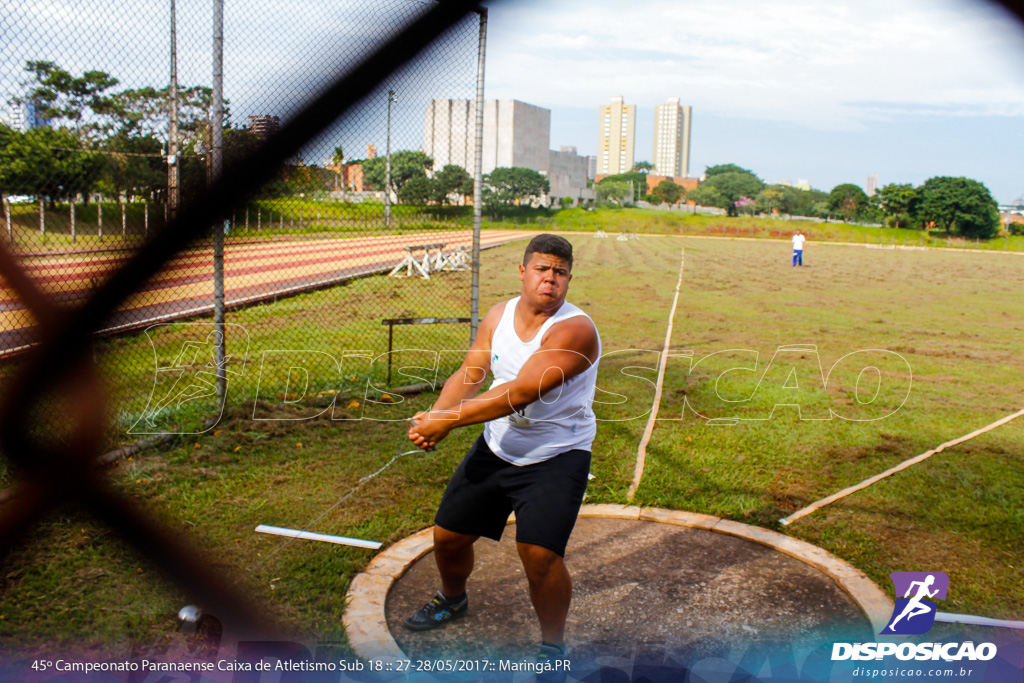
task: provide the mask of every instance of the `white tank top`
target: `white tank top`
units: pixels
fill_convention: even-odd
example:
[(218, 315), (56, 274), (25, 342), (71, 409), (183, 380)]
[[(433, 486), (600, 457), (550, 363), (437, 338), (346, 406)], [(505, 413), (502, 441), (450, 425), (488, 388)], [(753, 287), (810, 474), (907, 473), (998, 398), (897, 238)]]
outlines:
[[(596, 420), (592, 410), (598, 367), (597, 360), (589, 368), (541, 396), (522, 411), (485, 423), (484, 437), (489, 447), (497, 456), (514, 465), (520, 466), (541, 462), (572, 449), (590, 450), (596, 433)], [(553, 316), (545, 322), (530, 341), (524, 343), (514, 329), (514, 318), (519, 296), (508, 302), (491, 339), (491, 370), (495, 378), (490, 389), (514, 380), (529, 357), (538, 350), (545, 335), (552, 325), (576, 316), (590, 317), (573, 304), (565, 302)]]

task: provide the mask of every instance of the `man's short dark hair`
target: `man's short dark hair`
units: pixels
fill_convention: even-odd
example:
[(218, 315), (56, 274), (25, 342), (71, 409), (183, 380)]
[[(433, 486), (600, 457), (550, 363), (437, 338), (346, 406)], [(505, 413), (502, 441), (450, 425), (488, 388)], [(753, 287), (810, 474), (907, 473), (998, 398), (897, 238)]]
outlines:
[(569, 266), (570, 271), (573, 263), (573, 251), (572, 244), (567, 240), (560, 236), (552, 234), (541, 234), (533, 238), (528, 245), (525, 251), (523, 261), (523, 266), (527, 265), (533, 253), (539, 253), (554, 256), (567, 261)]

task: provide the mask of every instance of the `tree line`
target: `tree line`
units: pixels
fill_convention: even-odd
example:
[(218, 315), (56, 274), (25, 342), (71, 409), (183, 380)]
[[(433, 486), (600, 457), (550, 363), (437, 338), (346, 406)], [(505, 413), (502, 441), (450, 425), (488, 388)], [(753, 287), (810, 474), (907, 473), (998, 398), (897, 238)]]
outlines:
[[(140, 200), (167, 201), (167, 147), (169, 116), (169, 88), (116, 89), (120, 81), (106, 72), (94, 70), (75, 75), (51, 61), (29, 61), (24, 68), (28, 75), (25, 94), (10, 101), (14, 106), (32, 105), (36, 115), (48, 123), (22, 132), (0, 124), (0, 193), (7, 195), (30, 195), (47, 201), (51, 205), (78, 197), (87, 204), (94, 193), (126, 201)], [(204, 86), (179, 86), (178, 91), (178, 157), (181, 193), (186, 198), (207, 184), (212, 90)], [(277, 178), (260, 190), (259, 195), (267, 197), (330, 190), (334, 176), (329, 170), (295, 163), (281, 169)], [(252, 131), (227, 124), (223, 132), (223, 159), (228, 163), (251, 152), (261, 141)], [(227, 117), (231, 113), (226, 101)]]
[[(435, 161), (423, 151), (401, 150), (391, 154), (390, 190), (401, 202), (414, 205), (448, 204), (453, 197), (472, 195), (474, 190), (474, 181), (468, 172), (460, 166), (449, 164), (430, 175)], [(549, 180), (542, 174), (534, 170), (520, 167), (500, 167), (483, 176), (482, 199), (485, 208), (493, 215), (524, 201), (546, 195), (550, 190)], [(354, 162), (362, 165), (364, 187), (374, 190), (384, 190), (386, 182), (386, 160), (382, 156)]]
[(675, 203), (684, 198), (699, 205), (722, 208), (731, 216), (743, 214), (785, 214), (883, 224), (890, 227), (932, 229), (971, 238), (988, 239), (999, 233), (1000, 221), (998, 206), (988, 189), (978, 181), (961, 177), (932, 177), (916, 188), (911, 184), (892, 183), (880, 188), (871, 198), (859, 186), (849, 183), (840, 184), (828, 192), (779, 184), (767, 185), (752, 171), (733, 164), (724, 164), (707, 167), (704, 179), (698, 187), (688, 191), (672, 180), (663, 180), (650, 194), (646, 193), (646, 173), (652, 169), (649, 163), (639, 162), (632, 172), (605, 177), (595, 185), (598, 201), (617, 203), (621, 197), (629, 198), (631, 187), (633, 202), (642, 198), (655, 203)]

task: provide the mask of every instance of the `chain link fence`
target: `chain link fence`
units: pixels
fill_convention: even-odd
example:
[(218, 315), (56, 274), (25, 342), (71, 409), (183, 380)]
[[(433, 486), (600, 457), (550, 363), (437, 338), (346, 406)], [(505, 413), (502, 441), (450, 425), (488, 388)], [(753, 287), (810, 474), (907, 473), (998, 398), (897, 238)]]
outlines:
[[(161, 522), (103, 478), (93, 465), (113, 442), (137, 440), (139, 434), (201, 431), (231, 402), (332, 402), (349, 390), (386, 392), (388, 318), (464, 317), (473, 312), (470, 247), (480, 245), (463, 173), (437, 168), (419, 150), (427, 101), (477, 93), (484, 19), (473, 2), (354, 2), (344, 5), (251, 3), (221, 14), (223, 3), (176, 2), (138, 7), (91, 1), (7, 7), (0, 13), (0, 88), (10, 107), (0, 131), (0, 189), (6, 239), (0, 240), (3, 312), (0, 411), (0, 558), (18, 549), (23, 534), (50, 511), (73, 503), (118, 534), (218, 617), (224, 628), (241, 638), (270, 638), (280, 630), (238, 589)], [(402, 346), (435, 350), (467, 346), (466, 325), (423, 325), (403, 331)], [(442, 184), (446, 171), (463, 181), (452, 192)], [(429, 193), (411, 196), (405, 188), (414, 180)], [(223, 24), (223, 81), (217, 56)]]
[[(418, 57), (402, 66), (275, 168), (271, 179), (250, 190), (200, 238), (170, 258), (110, 314), (93, 337), (93, 356), (108, 387), (117, 427), (107, 445), (147, 433), (198, 430), (227, 403), (323, 401), (362, 392), (368, 379), (379, 385), (414, 381), (390, 368), (405, 351), (387, 357), (387, 349), (465, 349), (470, 335), (474, 168), (436, 164), (423, 150), (425, 113), (434, 99), (476, 101), (484, 21), (471, 13), (440, 33)], [(230, 167), (268, 141), (346, 67), (381, 48), (412, 18), (424, 15), (436, 3), (408, 0), (331, 3), (228, 3), (223, 14), (222, 82), (217, 77), (216, 1), (176, 0), (140, 6), (90, 1), (7, 7), (0, 16), (0, 113), (0, 185), (3, 238), (22, 269), (49, 299), (67, 311), (81, 305), (153, 235), (168, 228), (214, 179), (218, 162)], [(42, 321), (5, 280), (0, 288), (0, 372), (7, 378), (42, 337)], [(207, 316), (215, 311), (215, 291), (221, 291), (227, 313), (222, 337)], [(513, 239), (511, 234), (483, 234), (483, 247)], [(469, 140), (475, 121), (464, 121), (458, 134)], [(223, 126), (216, 125), (220, 93), (224, 101)], [(228, 381), (217, 395), (217, 366)]]

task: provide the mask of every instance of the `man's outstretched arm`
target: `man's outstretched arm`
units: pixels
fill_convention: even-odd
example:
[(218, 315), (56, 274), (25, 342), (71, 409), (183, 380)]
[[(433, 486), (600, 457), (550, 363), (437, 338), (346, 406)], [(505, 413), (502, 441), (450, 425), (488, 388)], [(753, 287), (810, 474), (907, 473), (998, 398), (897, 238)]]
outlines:
[(592, 322), (583, 315), (555, 324), (547, 334), (540, 347), (526, 362), (515, 379), (493, 388), (474, 398), (465, 395), (458, 406), (446, 402), (442, 409), (440, 399), (431, 413), (420, 413), (415, 417), (416, 425), (410, 429), (410, 439), (418, 446), (424, 448), (431, 447), (444, 438), (455, 428), (484, 422), (502, 417), (523, 409), (544, 394), (591, 367), (597, 360), (599, 349), (597, 332)]

